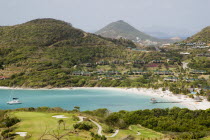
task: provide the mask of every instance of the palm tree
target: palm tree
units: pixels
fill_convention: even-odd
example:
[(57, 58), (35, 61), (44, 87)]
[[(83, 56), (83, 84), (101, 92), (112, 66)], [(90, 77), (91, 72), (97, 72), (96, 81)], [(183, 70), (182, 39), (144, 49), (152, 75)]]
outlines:
[(60, 130), (60, 128), (61, 123), (64, 123), (64, 120), (60, 119), (62, 120), (58, 120), (58, 125)]

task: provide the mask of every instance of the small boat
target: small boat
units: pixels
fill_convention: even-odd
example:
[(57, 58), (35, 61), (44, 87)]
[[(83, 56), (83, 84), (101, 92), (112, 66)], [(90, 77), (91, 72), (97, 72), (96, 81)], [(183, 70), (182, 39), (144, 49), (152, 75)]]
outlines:
[(157, 100), (155, 98), (151, 98), (150, 101), (150, 103), (157, 103)]
[(17, 99), (19, 98), (13, 98), (13, 100), (12, 101), (8, 101), (7, 104), (12, 105), (19, 104), (23, 104)]

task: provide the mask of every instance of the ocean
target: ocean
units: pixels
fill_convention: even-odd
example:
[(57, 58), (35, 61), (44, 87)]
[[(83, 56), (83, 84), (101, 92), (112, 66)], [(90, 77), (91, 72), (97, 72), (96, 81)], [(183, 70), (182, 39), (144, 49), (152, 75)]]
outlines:
[[(0, 109), (13, 109), (18, 108), (37, 107), (41, 107), (45, 106), (50, 107), (60, 107), (67, 110), (72, 110), (75, 106), (79, 106), (82, 111), (89, 110), (93, 110), (101, 108), (106, 108), (113, 112), (121, 110), (125, 110), (130, 111), (142, 109), (165, 108), (171, 108), (175, 106), (183, 108), (186, 107), (178, 103), (160, 103), (154, 104), (150, 103), (151, 96), (148, 96), (135, 94), (129, 91), (115, 90), (107, 89), (109, 90), (103, 89), (80, 89), (58, 90), (24, 90), (16, 89), (18, 90), (4, 89), (0, 89)], [(15, 97), (19, 99), (23, 104), (13, 105), (9, 105), (5, 103)], [(167, 101), (169, 100), (159, 97), (161, 98), (155, 98), (159, 101)]]

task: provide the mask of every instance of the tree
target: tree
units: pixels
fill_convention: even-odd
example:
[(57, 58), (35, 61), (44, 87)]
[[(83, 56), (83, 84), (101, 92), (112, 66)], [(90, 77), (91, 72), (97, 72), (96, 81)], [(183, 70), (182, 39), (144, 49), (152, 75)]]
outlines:
[(60, 131), (60, 127), (61, 123), (64, 123), (64, 120), (60, 119), (59, 121), (58, 119), (58, 127)]
[(74, 111), (79, 112), (80, 111), (80, 107), (79, 106), (75, 106), (73, 110)]

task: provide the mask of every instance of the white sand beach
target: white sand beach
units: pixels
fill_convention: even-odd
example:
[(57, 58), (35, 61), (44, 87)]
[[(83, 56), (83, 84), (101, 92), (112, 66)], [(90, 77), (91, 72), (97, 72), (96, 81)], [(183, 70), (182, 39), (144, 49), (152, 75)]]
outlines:
[(116, 90), (127, 91), (133, 94), (142, 95), (151, 96), (151, 98), (155, 98), (159, 97), (166, 99), (170, 101), (181, 102), (180, 104), (181, 104), (187, 108), (193, 110), (197, 110), (202, 109), (200, 110), (205, 110), (210, 108), (210, 102), (206, 101), (208, 100), (204, 98), (206, 97), (199, 96), (203, 99), (201, 102), (197, 102), (193, 99), (188, 97), (189, 96), (177, 94), (177, 95), (174, 94), (168, 90), (164, 91), (162, 91), (162, 88), (158, 89), (154, 89), (148, 88), (150, 89), (144, 88), (122, 88), (104, 87), (75, 87), (72, 89), (96, 89), (113, 90), (111, 91)]
[(151, 98), (163, 98), (170, 101), (181, 102), (180, 104), (181, 104), (187, 108), (191, 109), (192, 110), (197, 110), (202, 109), (200, 110), (205, 110), (210, 108), (210, 104), (205, 97), (200, 96), (203, 100), (200, 102), (196, 102), (194, 99), (190, 98), (187, 96), (186, 95), (174, 94), (168, 90), (164, 91), (162, 91), (162, 88), (158, 89), (154, 89), (148, 88), (150, 89), (144, 88), (123, 88), (105, 87), (74, 87), (56, 88), (49, 88), (51, 89), (45, 88), (34, 89), (32, 88), (22, 88), (16, 87), (18, 88), (4, 87), (0, 87), (0, 89), (8, 89), (25, 90), (66, 90), (83, 89), (92, 89), (109, 90), (115, 90), (126, 91), (132, 94), (136, 94), (138, 96), (144, 95), (149, 96), (151, 96)]

